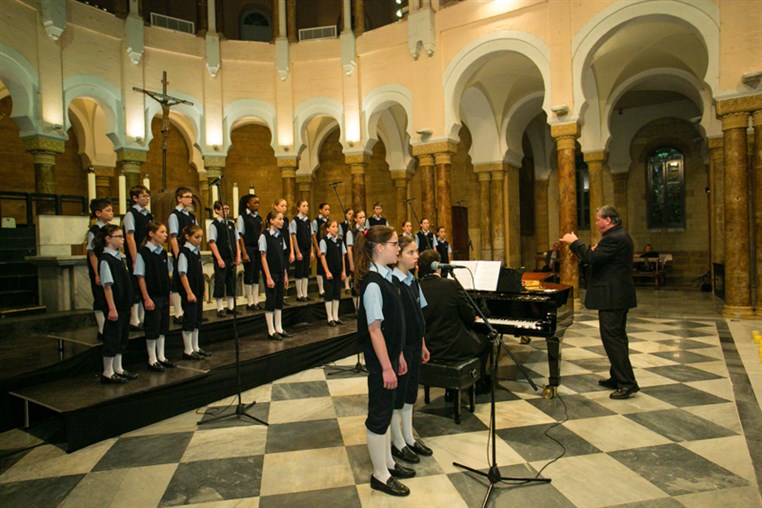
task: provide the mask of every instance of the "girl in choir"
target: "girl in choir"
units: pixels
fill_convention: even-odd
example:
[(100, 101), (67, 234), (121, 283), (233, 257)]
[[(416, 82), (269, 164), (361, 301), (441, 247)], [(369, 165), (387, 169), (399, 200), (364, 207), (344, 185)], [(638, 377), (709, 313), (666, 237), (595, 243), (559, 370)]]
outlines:
[(203, 234), (202, 228), (195, 224), (191, 224), (183, 229), (181, 237), (177, 271), (181, 285), (181, 296), (183, 313), (182, 330), (184, 349), (183, 358), (190, 360), (200, 360), (212, 354), (199, 347), (199, 330), (202, 318), (204, 295), (204, 282), (200, 250)]
[(148, 358), (148, 369), (157, 372), (161, 372), (168, 368), (175, 368), (175, 364), (165, 357), (165, 338), (169, 328), (170, 286), (168, 256), (166, 250), (162, 247), (168, 238), (167, 227), (160, 223), (149, 222), (146, 228), (146, 234), (144, 243), (137, 251), (134, 274), (137, 278), (140, 291), (145, 309), (144, 325)]
[(313, 221), (312, 224), (312, 232), (313, 236), (312, 241), (313, 247), (317, 260), (317, 273), (316, 278), (318, 286), (319, 295), (322, 299), (324, 295), (324, 276), (322, 264), (319, 258), (320, 254), (319, 249), (319, 243), (322, 238), (321, 233), (321, 227), (329, 221), (330, 211), (330, 205), (324, 202), (319, 204), (319, 213)]
[[(355, 215), (355, 220), (353, 226), (347, 234), (346, 243), (347, 255), (350, 273), (354, 274), (355, 266), (355, 258), (354, 245), (358, 235), (363, 235), (366, 228), (366, 216), (364, 210), (358, 210)], [(357, 286), (353, 284), (352, 295), (355, 311), (357, 313), (359, 306), (359, 299), (360, 299)]]
[(346, 278), (344, 258), (347, 252), (343, 240), (338, 236), (339, 228), (337, 221), (330, 219), (325, 227), (325, 233), (320, 242), (321, 261), (326, 278), (324, 288), (325, 307), (329, 326), (333, 326), (346, 324), (339, 317), (339, 311), (341, 288), (342, 283)]
[(88, 263), (88, 270), (93, 298), (93, 308), (98, 330), (97, 334), (98, 340), (103, 340), (103, 332), (105, 320), (106, 303), (99, 274), (98, 261), (98, 257), (94, 250), (94, 240), (104, 226), (110, 223), (114, 216), (113, 210), (113, 206), (110, 200), (105, 198), (95, 198), (90, 203), (91, 217), (96, 219), (94, 224), (90, 227), (87, 234), (86, 247)]
[(259, 283), (261, 268), (261, 258), (258, 246), (258, 241), (263, 229), (263, 219), (258, 213), (260, 206), (260, 198), (254, 194), (247, 194), (241, 198), (239, 208), (239, 215), (237, 224), (239, 237), (239, 246), (244, 267), (244, 294), (247, 300), (246, 310), (255, 310), (260, 308), (259, 299)]
[(310, 265), (314, 258), (314, 251), (312, 250), (311, 241), (312, 232), (308, 214), (309, 212), (309, 205), (307, 200), (301, 200), (298, 204), (298, 214), (291, 222), (289, 226), (292, 250), (295, 256), (295, 282), (297, 297), (297, 301), (304, 302), (311, 301), (307, 295), (308, 291), (308, 284), (310, 272)]
[(130, 380), (137, 379), (137, 375), (124, 369), (122, 365), (122, 356), (126, 350), (129, 336), (130, 309), (133, 302), (133, 292), (131, 278), (120, 251), (124, 245), (124, 233), (120, 227), (108, 224), (102, 227), (93, 241), (94, 252), (98, 255), (98, 269), (106, 303), (107, 317), (103, 331), (103, 372), (101, 376), (101, 384), (122, 384)]
[(373, 470), (370, 481), (371, 488), (394, 496), (407, 496), (411, 491), (396, 478), (409, 478), (415, 476), (415, 471), (397, 464), (391, 455), (391, 437), (389, 429), (392, 417), (397, 376), (407, 373), (407, 365), (402, 351), (405, 334), (404, 309), (389, 266), (397, 261), (399, 250), (396, 232), (389, 226), (373, 226), (363, 235), (359, 235), (355, 247), (357, 251), (357, 261), (354, 275), (356, 286), (361, 288), (361, 303), (358, 315), (358, 343), (365, 356), (368, 373), (368, 415), (365, 422), (368, 448)]
[(288, 239), (281, 233), (284, 221), (282, 213), (271, 210), (265, 219), (266, 229), (260, 237), (259, 246), (262, 262), (262, 267), (266, 282), (266, 303), (265, 318), (268, 330), (268, 337), (273, 340), (282, 340), (290, 335), (282, 328), (282, 313), (284, 293), (288, 285), (288, 278), (287, 274), (288, 260), (287, 247)]
[[(216, 300), (218, 317), (225, 317), (228, 313), (235, 314), (235, 279), (238, 266), (241, 262), (241, 258), (235, 223), (229, 219), (230, 208), (228, 204), (216, 200), (213, 205), (213, 210), (217, 216), (208, 227), (208, 244), (213, 256), (214, 272), (214, 283), (213, 296)], [(224, 299), (227, 294), (227, 310), (226, 312)]]
[(403, 351), (408, 368), (407, 374), (399, 377), (394, 410), (391, 423), (392, 455), (401, 460), (411, 463), (419, 463), (419, 456), (432, 456), (432, 451), (421, 441), (414, 438), (412, 425), (413, 407), (417, 399), (419, 380), (420, 364), (428, 362), (430, 356), (424, 340), (425, 324), (422, 309), (428, 304), (413, 273), (417, 266), (418, 251), (412, 236), (400, 237), (400, 250), (399, 259), (393, 273), (396, 285), (399, 289), (404, 311), (405, 329), (405, 343)]
[(288, 264), (293, 264), (295, 261), (295, 256), (291, 242), (289, 227), (289, 221), (286, 214), (288, 209), (288, 201), (284, 198), (278, 198), (273, 205), (273, 210), (283, 215), (283, 225), (280, 230), (287, 246), (287, 254)]
[(407, 220), (405, 220), (402, 224), (402, 232), (401, 236), (404, 237), (408, 237), (412, 239), (413, 239), (412, 226), (412, 222)]
[[(354, 211), (352, 208), (348, 208), (345, 212), (345, 220), (339, 224), (340, 228), (340, 235), (344, 242), (346, 248), (347, 236), (349, 232), (353, 227), (354, 221)], [(344, 256), (344, 261), (346, 277), (344, 280), (344, 286), (345, 292), (350, 293), (351, 270), (347, 255)]]
[(424, 217), (420, 221), (420, 229), (416, 236), (416, 244), (420, 253), (426, 250), (433, 249), (436, 245), (434, 236), (430, 229), (430, 223), (428, 219)]

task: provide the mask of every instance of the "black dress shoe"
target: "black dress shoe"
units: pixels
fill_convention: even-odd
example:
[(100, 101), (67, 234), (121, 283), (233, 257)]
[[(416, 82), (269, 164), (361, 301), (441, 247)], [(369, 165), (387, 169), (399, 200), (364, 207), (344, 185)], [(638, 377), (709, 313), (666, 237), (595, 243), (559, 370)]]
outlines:
[(389, 472), (393, 477), (398, 478), (411, 478), (415, 476), (416, 472), (414, 469), (403, 466), (395, 462), (395, 467), (389, 470)]
[(282, 341), (284, 337), (280, 334), (277, 332), (276, 332), (272, 334), (268, 334), (268, 338), (272, 340), (275, 340)]
[(121, 377), (127, 380), (134, 380), (138, 379), (138, 374), (130, 372), (126, 370), (122, 370), (124, 371), (120, 373), (116, 373), (116, 375)]
[(144, 331), (144, 327), (142, 324), (134, 325), (130, 324), (129, 326), (129, 330), (132, 332), (140, 332)]
[(165, 361), (159, 360), (159, 363), (165, 368), (176, 368), (177, 366), (176, 364), (168, 359), (163, 360)]
[(224, 310), (218, 310), (216, 314), (217, 314), (217, 317), (222, 318), (227, 316), (227, 312)]
[(328, 326), (333, 327), (337, 326), (337, 323), (335, 321), (331, 320), (328, 321)]
[(264, 310), (266, 309), (266, 305), (260, 302), (261, 303), (256, 304), (256, 308), (260, 310)]
[(158, 362), (150, 363), (148, 365), (148, 370), (156, 372), (164, 372), (165, 368), (161, 363), (157, 361)]
[(245, 306), (246, 310), (251, 311), (255, 311), (258, 309), (257, 305), (253, 304), (249, 305), (248, 304)]
[(393, 496), (397, 496), (401, 497), (408, 496), (410, 492), (409, 488), (408, 488), (392, 476), (384, 483), (372, 476), (370, 483), (371, 488)]
[(183, 353), (182, 358), (185, 360), (195, 360), (193, 361), (203, 360), (203, 356), (194, 351), (195, 352), (189, 353), (191, 354)]
[(285, 331), (285, 330), (281, 330), (283, 331), (276, 332), (284, 338), (292, 337), (291, 336), (291, 334)]
[(635, 385), (628, 388), (622, 388), (618, 389), (610, 394), (610, 398), (618, 400), (630, 398), (633, 394), (639, 391), (639, 386)]
[(237, 309), (236, 308), (230, 309), (228, 307), (227, 312), (227, 314), (232, 315), (237, 315), (238, 313)]
[(339, 318), (340, 319), (336, 319), (335, 322), (338, 325), (342, 325), (346, 324), (346, 322), (342, 320)]
[(129, 381), (127, 379), (120, 376), (115, 373), (110, 378), (102, 374), (100, 378), (101, 384), (124, 384)]
[(598, 380), (598, 384), (599, 386), (614, 390), (617, 390), (618, 386), (616, 382), (612, 378), (609, 378), (605, 379), (600, 379)]
[(174, 324), (182, 325), (184, 316), (179, 316), (181, 317), (174, 316), (173, 320)]
[(416, 440), (413, 445), (408, 445), (408, 448), (412, 450), (416, 454), (420, 456), (429, 456), (433, 455), (433, 451), (429, 448), (420, 440)]
[(396, 458), (406, 462), (415, 464), (420, 462), (420, 458), (407, 446), (405, 446), (401, 449), (399, 449), (395, 446), (393, 444), (391, 448), (392, 456)]
[(205, 349), (200, 348), (199, 349), (197, 352), (199, 355), (203, 357), (207, 357), (212, 356), (212, 353), (204, 350)]

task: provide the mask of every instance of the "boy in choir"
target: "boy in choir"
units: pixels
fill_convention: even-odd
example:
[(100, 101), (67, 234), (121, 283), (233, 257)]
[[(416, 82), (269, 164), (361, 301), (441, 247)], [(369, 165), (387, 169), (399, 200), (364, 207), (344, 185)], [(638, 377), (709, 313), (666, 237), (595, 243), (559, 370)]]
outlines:
[(291, 221), (289, 229), (291, 238), (292, 250), (295, 256), (295, 284), (297, 296), (296, 300), (300, 302), (307, 302), (311, 299), (307, 296), (308, 290), (308, 279), (310, 272), (310, 265), (315, 256), (311, 246), (312, 232), (308, 214), (309, 212), (309, 204), (307, 200), (303, 200), (298, 202), (298, 215)]
[(381, 202), (374, 202), (374, 215), (369, 218), (368, 221), (369, 227), (378, 225), (389, 226), (387, 219), (382, 216), (383, 208)]
[(97, 256), (94, 251), (93, 241), (103, 227), (110, 223), (114, 216), (112, 203), (109, 199), (103, 198), (97, 198), (92, 200), (90, 204), (91, 216), (96, 219), (95, 223), (89, 228), (87, 235), (87, 246), (88, 272), (90, 280), (93, 297), (93, 308), (98, 330), (98, 339), (103, 341), (103, 332), (107, 307), (99, 272)]
[[(241, 257), (236, 238), (237, 234), (235, 223), (229, 219), (230, 208), (228, 204), (216, 200), (213, 205), (213, 210), (217, 216), (208, 228), (208, 244), (214, 259), (214, 279), (215, 277), (213, 296), (216, 300), (218, 317), (225, 317), (227, 313), (235, 313), (235, 285), (236, 267), (241, 263)], [(223, 300), (226, 294), (228, 307), (226, 313)]]
[[(452, 250), (446, 239), (446, 228), (440, 225), (437, 229), (436, 237), (434, 240), (434, 247), (440, 255), (441, 261), (444, 264), (449, 264), (451, 259)], [(442, 270), (442, 276), (446, 277), (452, 273), (451, 269), (447, 268)]]
[(259, 284), (261, 268), (261, 259), (258, 244), (259, 237), (263, 229), (263, 219), (258, 213), (260, 206), (260, 198), (253, 193), (242, 197), (240, 201), (238, 222), (239, 246), (244, 267), (244, 293), (247, 300), (246, 310), (253, 310), (262, 308), (259, 303)]
[(330, 214), (330, 205), (324, 202), (319, 204), (319, 213), (313, 221), (312, 224), (312, 241), (313, 247), (317, 261), (317, 273), (316, 277), (319, 291), (319, 297), (324, 297), (324, 273), (322, 263), (320, 260), (320, 256), (319, 243), (322, 238), (322, 227), (328, 222)]
[(430, 230), (430, 223), (428, 219), (424, 217), (420, 221), (420, 229), (416, 236), (416, 244), (420, 252), (427, 250), (433, 249), (435, 245), (435, 241), (433, 233)]
[[(132, 205), (123, 218), (122, 226), (125, 234), (125, 252), (128, 268), (133, 277), (133, 288), (137, 288), (137, 279), (134, 274), (137, 251), (143, 243), (146, 237), (146, 226), (153, 221), (153, 217), (147, 208), (150, 200), (150, 190), (143, 185), (135, 185), (130, 190), (130, 198)], [(141, 303), (141, 299), (139, 291), (134, 291), (135, 301), (131, 307), (130, 327), (131, 331), (141, 331), (144, 314), (144, 309)]]
[(285, 290), (288, 286), (288, 277), (287, 272), (288, 264), (287, 243), (289, 239), (283, 237), (282, 230), (284, 221), (282, 213), (272, 210), (268, 214), (265, 221), (266, 230), (261, 235), (259, 241), (259, 249), (262, 260), (262, 268), (266, 283), (266, 302), (265, 319), (268, 330), (268, 337), (273, 340), (282, 340), (290, 336), (282, 327), (282, 310)]
[(180, 293), (182, 289), (180, 282), (180, 277), (177, 270), (178, 260), (180, 252), (180, 247), (178, 239), (186, 227), (197, 224), (197, 222), (194, 214), (190, 212), (193, 202), (193, 197), (191, 189), (187, 187), (178, 187), (175, 192), (176, 207), (170, 214), (168, 221), (170, 240), (170, 246), (173, 256), (174, 266), (173, 275), (171, 283), (171, 297), (175, 315), (174, 319), (176, 324), (182, 324), (183, 320), (182, 299)]
[(338, 235), (339, 228), (336, 220), (329, 220), (325, 230), (325, 234), (320, 243), (321, 260), (326, 278), (325, 285), (325, 303), (328, 325), (334, 326), (346, 324), (339, 317), (339, 310), (341, 286), (346, 277), (344, 258), (347, 252), (344, 242)]

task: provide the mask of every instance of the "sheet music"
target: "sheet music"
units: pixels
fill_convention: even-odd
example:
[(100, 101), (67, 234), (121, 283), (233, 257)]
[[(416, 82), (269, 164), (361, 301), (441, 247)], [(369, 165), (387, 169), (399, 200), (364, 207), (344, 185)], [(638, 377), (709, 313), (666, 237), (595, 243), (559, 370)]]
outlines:
[(459, 260), (454, 263), (460, 266), (466, 267), (469, 269), (459, 269), (453, 270), (453, 274), (466, 290), (496, 291), (501, 267), (501, 261), (473, 261)]

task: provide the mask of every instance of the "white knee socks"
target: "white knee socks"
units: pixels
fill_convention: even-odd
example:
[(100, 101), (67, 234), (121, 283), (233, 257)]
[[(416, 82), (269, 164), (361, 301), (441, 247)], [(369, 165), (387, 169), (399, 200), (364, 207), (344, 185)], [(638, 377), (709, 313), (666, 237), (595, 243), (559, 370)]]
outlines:
[(228, 305), (228, 310), (233, 311), (235, 308), (235, 297), (228, 297), (227, 301)]
[(402, 434), (404, 438), (404, 442), (408, 445), (411, 446), (415, 444), (415, 439), (413, 435), (413, 427), (412, 423), (413, 411), (413, 404), (405, 403), (401, 411), (401, 424)]
[(160, 335), (157, 340), (156, 343), (157, 359), (162, 362), (168, 361), (165, 355), (165, 335)]
[(182, 330), (182, 334), (184, 349), (184, 354), (190, 355), (194, 351), (192, 342), (193, 340), (193, 331), (188, 331)]
[(94, 313), (98, 329), (98, 333), (102, 334), (105, 322), (105, 316), (103, 312), (101, 311), (94, 311)]
[(384, 483), (389, 479), (390, 475), (388, 468), (386, 457), (387, 447), (386, 435), (378, 434), (366, 429), (367, 440), (367, 444), (373, 468), (373, 476), (378, 480)]
[(402, 450), (406, 445), (406, 443), (401, 430), (401, 411), (396, 409), (392, 413), (391, 425), (390, 423), (391, 437), (392, 443), (398, 450)]
[(114, 357), (103, 357), (103, 376), (104, 376), (109, 378), (113, 376), (114, 372), (113, 367)]
[(332, 307), (332, 302), (330, 301), (325, 301), (324, 303), (326, 311), (327, 319), (328, 323), (334, 320), (333, 316)]
[(137, 326), (140, 324), (139, 311), (140, 304), (136, 303), (134, 303), (131, 307), (130, 318), (130, 322), (129, 324), (133, 326)]
[(338, 321), (339, 317), (339, 308), (340, 300), (332, 300), (331, 303), (332, 314), (332, 318), (334, 321)]
[(150, 340), (146, 339), (146, 344), (148, 356), (148, 363), (152, 365), (157, 362), (157, 353), (156, 348), (157, 344), (157, 340)]
[(199, 329), (194, 329), (192, 333), (192, 343), (193, 351), (198, 352), (200, 348), (199, 343)]
[(265, 315), (265, 319), (267, 326), (269, 335), (273, 335), (275, 333), (274, 322), (274, 313), (266, 310)]
[(171, 292), (170, 294), (172, 302), (174, 309), (174, 316), (178, 318), (183, 317), (183, 311), (181, 305), (181, 297), (179, 293)]
[(321, 275), (317, 275), (316, 277), (318, 286), (319, 294), (321, 296), (324, 292), (324, 283), (323, 276)]
[(274, 327), (276, 332), (281, 333), (283, 332), (282, 321), (282, 310), (277, 308), (274, 312)]

